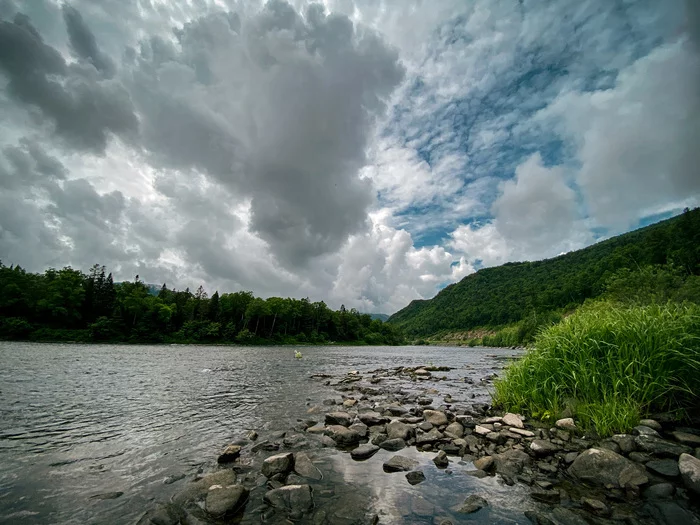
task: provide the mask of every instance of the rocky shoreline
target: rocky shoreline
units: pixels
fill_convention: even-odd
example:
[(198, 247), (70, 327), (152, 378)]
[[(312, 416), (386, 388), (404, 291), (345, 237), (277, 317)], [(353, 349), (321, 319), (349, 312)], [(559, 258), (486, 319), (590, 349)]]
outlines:
[[(403, 482), (415, 487), (426, 480), (425, 467), (403, 450), (413, 449), (430, 454), (435, 467), (449, 473), (457, 465), (463, 466), (459, 474), (483, 480), (494, 478), (500, 485), (524, 487), (533, 503), (524, 513), (524, 521), (542, 525), (559, 524), (667, 523), (675, 525), (700, 523), (700, 428), (678, 426), (666, 415), (643, 421), (629, 434), (603, 439), (581, 433), (572, 418), (564, 418), (551, 427), (515, 414), (496, 414), (488, 404), (453, 400), (449, 394), (441, 396), (436, 388), (420, 389), (421, 384), (434, 384), (446, 379), (440, 373), (450, 371), (445, 367), (426, 366), (385, 368), (363, 373), (354, 370), (339, 378), (320, 374), (310, 377), (341, 394), (307, 409), (307, 418), (288, 431), (259, 436), (255, 430), (225, 448), (218, 459), (222, 469), (189, 482), (169, 501), (146, 512), (138, 524), (254, 523), (279, 523), (350, 524), (395, 522), (361, 504), (351, 490), (346, 491), (337, 483), (331, 488), (321, 482), (330, 471), (315, 460), (315, 450), (337, 448), (357, 462), (371, 462), (381, 449), (393, 453), (381, 466), (388, 476), (403, 473)], [(442, 525), (477, 519), (491, 505), (487, 491), (465, 495), (462, 503), (449, 509), (449, 515), (430, 516), (430, 511), (423, 512), (421, 522)], [(396, 380), (417, 387), (410, 389), (395, 386)], [(470, 379), (464, 378), (464, 391), (468, 393)], [(486, 376), (480, 382), (489, 383), (494, 376)]]

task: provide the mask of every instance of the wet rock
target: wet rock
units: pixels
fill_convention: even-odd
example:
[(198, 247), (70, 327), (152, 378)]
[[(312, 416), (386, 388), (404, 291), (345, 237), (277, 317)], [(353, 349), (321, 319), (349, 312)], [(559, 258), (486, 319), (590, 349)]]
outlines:
[(649, 435), (641, 434), (635, 437), (635, 444), (638, 450), (662, 457), (678, 458), (682, 453), (692, 453), (692, 449), (684, 445), (678, 443), (672, 442), (656, 437)]
[(544, 457), (552, 454), (561, 449), (549, 441), (545, 440), (535, 439), (530, 444), (530, 450), (538, 457)]
[(325, 414), (325, 425), (340, 425), (346, 427), (350, 426), (352, 423), (353, 417), (346, 412), (333, 412)]
[(383, 449), (391, 451), (397, 451), (402, 449), (406, 447), (406, 443), (404, 439), (398, 438), (394, 438), (392, 439), (388, 439), (383, 441), (379, 446)]
[(574, 431), (577, 429), (573, 418), (564, 418), (556, 421), (555, 424), (556, 427), (563, 430)]
[(662, 459), (660, 460), (654, 460), (647, 462), (645, 466), (649, 470), (653, 473), (666, 477), (677, 477), (680, 473), (677, 461), (670, 459)]
[(418, 376), (422, 376), (429, 377), (431, 376), (431, 373), (423, 368), (418, 368), (420, 369), (416, 369), (413, 373)]
[(425, 432), (432, 430), (433, 426), (432, 424), (426, 421), (424, 421), (418, 425), (417, 428)]
[(359, 420), (366, 425), (370, 427), (383, 424), (389, 420), (378, 413), (373, 411), (371, 412), (363, 412), (358, 415)]
[(548, 463), (544, 461), (540, 461), (536, 463), (539, 470), (548, 474), (555, 474), (558, 472), (558, 468), (554, 465), (550, 463)]
[(461, 456), (462, 454), (462, 447), (454, 444), (455, 443), (450, 443), (442, 446), (442, 450), (444, 450), (446, 454), (454, 456)]
[(525, 516), (535, 525), (588, 525), (587, 521), (571, 510), (563, 507), (555, 507), (551, 513), (544, 512), (528, 511), (525, 512)]
[(284, 437), (283, 442), (283, 446), (286, 448), (305, 448), (308, 444), (304, 435), (302, 434), (292, 434)]
[(444, 438), (443, 434), (436, 429), (438, 428), (433, 428), (430, 432), (426, 433), (420, 432), (416, 433), (416, 444), (419, 445), (432, 444)]
[(621, 449), (617, 443), (611, 440), (603, 440), (598, 446), (598, 448), (602, 448), (613, 451), (614, 452), (618, 454), (622, 453), (621, 452)]
[(477, 495), (469, 495), (464, 502), (457, 510), (458, 513), (469, 514), (476, 512), (488, 506), (488, 501), (482, 497)]
[(120, 497), (124, 494), (122, 491), (116, 491), (114, 492), (110, 492), (98, 494), (91, 496), (90, 499), (105, 500), (116, 499)]
[(663, 525), (677, 525), (681, 524), (686, 525), (697, 525), (700, 521), (694, 514), (687, 509), (683, 507), (676, 501), (656, 501), (645, 506), (645, 510), (654, 518), (655, 523)]
[(675, 492), (674, 486), (670, 483), (659, 483), (649, 487), (644, 490), (642, 494), (645, 499), (666, 499), (672, 497)]
[(220, 518), (233, 515), (239, 511), (245, 504), (248, 498), (248, 490), (240, 484), (225, 487), (217, 486), (210, 488), (205, 501), (205, 509), (207, 513), (215, 517)]
[(371, 441), (372, 444), (378, 446), (389, 438), (386, 434), (377, 434), (376, 436), (375, 434)]
[(464, 427), (460, 423), (456, 422), (451, 423), (445, 428), (444, 433), (449, 436), (453, 438), (461, 438), (464, 434)]
[(248, 440), (253, 441), (257, 440), (258, 438), (259, 437), (257, 432), (253, 430), (249, 430), (251, 431), (247, 432), (246, 437)]
[(635, 452), (637, 451), (629, 453), (628, 458), (638, 463), (644, 464), (652, 459), (652, 456), (649, 454), (641, 452)]
[(251, 450), (254, 454), (262, 450), (269, 451), (277, 451), (280, 447), (279, 443), (268, 441), (270, 440), (265, 440), (253, 446)]
[(428, 406), (432, 404), (433, 399), (429, 397), (419, 397), (416, 401), (417, 404), (423, 406)]
[(337, 444), (336, 443), (331, 437), (324, 435), (320, 437), (320, 443), (322, 447), (333, 447)]
[(522, 420), (520, 416), (516, 414), (510, 413), (506, 413), (502, 419), (502, 424), (519, 429), (524, 429), (524, 425)]
[(240, 445), (231, 445), (227, 446), (217, 459), (218, 463), (221, 464), (235, 461), (240, 455), (242, 448)]
[(435, 426), (448, 425), (448, 419), (445, 413), (438, 411), (430, 410), (426, 410), (422, 413), (425, 420)]
[(662, 427), (660, 423), (655, 420), (651, 419), (642, 419), (639, 423), (640, 426), (644, 426), (648, 428), (650, 428), (658, 432), (662, 432)]
[(679, 470), (686, 488), (695, 493), (700, 495), (700, 459), (694, 457), (689, 454), (683, 453), (680, 457), (678, 463)]
[(389, 472), (410, 471), (418, 465), (417, 461), (407, 457), (399, 455), (396, 455), (383, 464), (383, 468), (385, 472)]
[(262, 474), (269, 479), (277, 474), (284, 474), (292, 470), (294, 466), (294, 455), (291, 453), (282, 453), (266, 458), (263, 462), (261, 470)]
[(604, 449), (591, 448), (580, 454), (568, 469), (569, 474), (578, 479), (596, 485), (618, 487), (623, 488), (628, 487), (635, 488), (648, 482), (648, 477), (641, 466), (611, 451)]
[(313, 499), (311, 489), (309, 485), (289, 485), (268, 491), (264, 496), (264, 501), (275, 508), (287, 510), (291, 514), (301, 517), (301, 514), (313, 508)]
[(294, 458), (294, 471), (301, 476), (315, 480), (321, 480), (323, 476), (319, 469), (316, 467), (306, 453), (302, 452), (297, 452)]
[(380, 447), (370, 444), (364, 444), (354, 449), (350, 452), (351, 456), (354, 460), (364, 460), (369, 458), (375, 454), (380, 450)]
[(368, 426), (362, 423), (355, 423), (347, 427), (349, 428), (349, 430), (357, 432), (362, 438), (366, 437), (368, 433)]
[(700, 447), (700, 436), (693, 434), (685, 432), (679, 431), (670, 432), (672, 437), (677, 441), (684, 445), (692, 447)]
[(187, 523), (187, 513), (180, 507), (172, 503), (163, 504), (159, 503), (154, 508), (148, 511), (141, 517), (137, 523), (137, 525), (178, 525)]
[(236, 484), (237, 476), (233, 470), (228, 469), (224, 469), (211, 474), (207, 475), (200, 479), (191, 482), (186, 485), (183, 490), (174, 495), (172, 499), (176, 505), (183, 506), (195, 501), (203, 499), (208, 492), (210, 487), (218, 485), (221, 486), (228, 486)]
[(184, 478), (185, 478), (185, 474), (179, 473), (178, 474), (174, 474), (167, 477), (163, 480), (163, 484), (164, 484), (168, 485), (176, 482)]
[(326, 434), (334, 440), (337, 445), (344, 446), (350, 446), (359, 442), (361, 437), (358, 433), (343, 426), (339, 425), (331, 425), (326, 428)]
[(522, 472), (524, 467), (531, 462), (530, 456), (522, 450), (514, 449), (509, 449), (502, 453), (493, 456), (496, 472), (507, 477), (514, 477)]
[(388, 439), (394, 439), (399, 438), (403, 440), (407, 440), (411, 437), (413, 433), (413, 429), (410, 425), (397, 421), (393, 421), (386, 425), (386, 431)]
[(422, 471), (419, 470), (407, 472), (406, 478), (410, 485), (415, 485), (420, 483), (426, 479), (425, 475)]
[(449, 462), (446, 452), (444, 450), (440, 450), (437, 455), (437, 456), (433, 458), (433, 461), (437, 467), (442, 468), (444, 468), (448, 466)]
[(569, 464), (573, 463), (578, 456), (580, 454), (577, 452), (568, 452), (564, 457), (564, 463)]
[(559, 491), (552, 489), (546, 490), (537, 488), (530, 491), (530, 496), (534, 499), (540, 502), (552, 504), (560, 502), (560, 495)]
[(602, 501), (598, 499), (583, 497), (581, 500), (582, 505), (588, 510), (596, 514), (603, 515), (608, 515), (610, 512), (610, 510), (606, 504)]
[(632, 431), (633, 435), (638, 436), (649, 436), (659, 438), (660, 436), (659, 432), (652, 428), (644, 425), (637, 425)]
[(408, 413), (408, 409), (402, 406), (390, 406), (386, 409), (394, 416), (402, 416)]
[(476, 469), (487, 471), (493, 466), (494, 462), (494, 458), (491, 456), (485, 456), (478, 459), (473, 462)]
[(487, 477), (488, 477), (488, 473), (486, 471), (482, 470), (474, 470), (472, 471), (466, 471), (465, 474), (481, 479)]
[(611, 440), (617, 444), (621, 452), (626, 455), (635, 450), (634, 436), (626, 434), (620, 434), (612, 436)]

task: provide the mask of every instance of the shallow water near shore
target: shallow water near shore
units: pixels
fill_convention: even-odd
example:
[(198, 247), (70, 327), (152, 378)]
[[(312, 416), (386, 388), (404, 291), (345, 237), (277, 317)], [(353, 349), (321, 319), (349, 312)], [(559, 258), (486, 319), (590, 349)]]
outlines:
[[(301, 347), (304, 359), (294, 359), (294, 347), (132, 346), (0, 343), (0, 523), (133, 523), (157, 502), (166, 501), (198, 473), (216, 470), (216, 458), (226, 444), (243, 437), (249, 429), (264, 433), (287, 431), (308, 417), (307, 409), (339, 394), (319, 380), (309, 379), (312, 374), (344, 374), (351, 369), (366, 372), (374, 369), (430, 364), (452, 367), (444, 381), (399, 385), (417, 391), (436, 388), (436, 405), (449, 393), (455, 402), (489, 402), (488, 384), (479, 380), (501, 369), (506, 358), (518, 352), (480, 348), (420, 347)], [(381, 465), (392, 453), (382, 451), (365, 462), (354, 462), (347, 453), (332, 449), (313, 450), (313, 458), (325, 476), (315, 487), (318, 503), (343, 501), (377, 513), (381, 523), (432, 523), (436, 517), (445, 516), (469, 494), (483, 494), (493, 505), (473, 519), (483, 523), (529, 523), (522, 513), (531, 504), (522, 489), (500, 485), (494, 478), (476, 479), (459, 473), (474, 468), (455, 457), (448, 470), (437, 469), (431, 460), (434, 455), (409, 449), (400, 452), (420, 460), (428, 479), (412, 487), (401, 473), (385, 474)], [(260, 523), (260, 515), (253, 512), (263, 497), (254, 490), (242, 521)]]

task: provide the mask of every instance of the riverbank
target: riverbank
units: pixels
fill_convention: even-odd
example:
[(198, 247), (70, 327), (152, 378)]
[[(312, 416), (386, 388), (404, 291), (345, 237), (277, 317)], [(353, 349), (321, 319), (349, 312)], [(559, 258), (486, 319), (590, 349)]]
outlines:
[[(464, 383), (465, 398), (442, 394), (433, 386), (421, 389), (421, 385), (439, 385), (449, 367), (411, 366), (348, 372), (344, 375), (315, 374), (309, 378), (340, 394), (307, 409), (307, 417), (290, 430), (266, 435), (263, 430), (250, 432), (242, 439), (230, 444), (219, 457), (220, 470), (187, 483), (169, 502), (159, 504), (144, 515), (139, 523), (178, 523), (189, 516), (209, 523), (218, 521), (280, 523), (287, 519), (308, 523), (431, 523), (446, 525), (470, 519), (485, 523), (498, 522), (498, 507), (507, 505), (504, 499), (493, 501), (494, 487), (511, 492), (520, 507), (520, 515), (533, 523), (610, 524), (622, 521), (633, 523), (700, 523), (698, 509), (693, 502), (700, 490), (700, 429), (680, 427), (666, 417), (645, 421), (630, 433), (603, 439), (583, 433), (572, 418), (562, 419), (551, 427), (517, 414), (496, 414), (487, 403), (469, 401), (469, 380)], [(380, 464), (387, 483), (417, 488), (394, 514), (361, 504), (343, 489), (343, 471), (348, 470), (349, 461), (368, 472), (376, 472)], [(453, 486), (468, 478), (470, 490), (454, 495), (449, 506), (428, 497), (433, 478), (440, 474), (452, 477)], [(340, 473), (323, 460), (325, 449), (338, 449), (343, 459)], [(480, 384), (492, 384), (494, 373), (479, 379)]]

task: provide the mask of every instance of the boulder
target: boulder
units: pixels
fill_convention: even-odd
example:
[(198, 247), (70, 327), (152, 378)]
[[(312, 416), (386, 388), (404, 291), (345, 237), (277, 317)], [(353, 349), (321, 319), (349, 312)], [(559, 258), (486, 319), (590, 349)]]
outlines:
[(432, 410), (426, 410), (422, 413), (425, 420), (435, 426), (448, 425), (448, 419), (445, 413), (443, 412)]
[(357, 432), (362, 438), (366, 437), (368, 433), (368, 426), (362, 423), (355, 423), (347, 427), (349, 428), (349, 430)]
[(639, 423), (640, 426), (644, 426), (648, 428), (650, 428), (658, 432), (662, 432), (662, 427), (660, 423), (657, 421), (653, 419), (642, 419)]
[(326, 434), (332, 438), (337, 445), (345, 446), (349, 446), (359, 442), (362, 437), (357, 432), (340, 425), (331, 425), (326, 428)]
[(346, 427), (350, 426), (352, 424), (353, 418), (351, 415), (346, 412), (333, 412), (325, 414), (325, 425), (340, 425)]
[(509, 449), (502, 453), (494, 455), (493, 458), (496, 472), (507, 477), (514, 477), (522, 472), (524, 467), (531, 462), (530, 456), (522, 450), (514, 449)]
[(383, 424), (387, 422), (387, 418), (383, 417), (379, 413), (372, 411), (368, 412), (359, 413), (358, 417), (361, 422), (368, 426), (374, 426)]
[(383, 449), (391, 451), (397, 451), (402, 449), (406, 447), (406, 443), (403, 439), (399, 438), (395, 438), (389, 439), (383, 441), (379, 446)]
[(696, 494), (700, 494), (700, 459), (694, 457), (684, 452), (679, 458), (678, 465), (679, 470), (686, 488), (690, 490)]
[(240, 455), (242, 448), (241, 446), (232, 444), (232, 445), (227, 446), (218, 458), (218, 463), (221, 464), (235, 461)]
[(634, 427), (632, 431), (633, 435), (638, 436), (645, 436), (660, 437), (659, 432), (652, 428), (644, 425), (639, 425)]
[(482, 497), (477, 495), (469, 495), (464, 502), (457, 510), (458, 513), (470, 514), (478, 511), (488, 506), (488, 501)]
[(510, 413), (506, 413), (502, 419), (502, 424), (519, 429), (524, 429), (524, 425), (522, 420), (520, 416), (516, 414)]
[(364, 460), (369, 458), (375, 454), (381, 449), (378, 446), (370, 444), (364, 444), (354, 449), (350, 452), (352, 459), (357, 460)]
[(172, 503), (167, 503), (165, 504), (159, 503), (152, 509), (147, 511), (139, 520), (136, 525), (179, 525), (183, 523), (189, 523), (187, 514), (183, 509)]
[(670, 459), (662, 459), (658, 460), (653, 460), (646, 463), (645, 467), (653, 473), (665, 477), (677, 477), (680, 473), (677, 461)]
[(309, 485), (288, 485), (268, 491), (264, 496), (264, 501), (275, 508), (287, 510), (291, 513), (299, 516), (313, 507), (312, 491)]
[(383, 468), (385, 472), (392, 472), (409, 471), (415, 468), (419, 464), (416, 460), (400, 455), (396, 455), (383, 464)]
[(323, 476), (319, 469), (316, 467), (306, 453), (302, 452), (297, 452), (294, 458), (294, 471), (301, 476), (315, 480), (321, 480)]
[(611, 437), (612, 441), (616, 443), (623, 454), (627, 455), (635, 450), (635, 445), (634, 436), (626, 434), (618, 434)]
[(679, 431), (670, 432), (672, 437), (677, 441), (684, 445), (692, 447), (700, 447), (700, 436), (693, 434), (685, 432)]
[(655, 500), (656, 499), (666, 499), (672, 497), (675, 492), (674, 486), (670, 483), (661, 483), (652, 485), (645, 489), (642, 494), (645, 499)]
[(407, 410), (404, 406), (395, 405), (387, 407), (387, 410), (394, 416), (402, 416), (408, 413), (408, 408)]
[(389, 439), (399, 438), (403, 440), (409, 440), (413, 433), (413, 429), (410, 425), (397, 421), (393, 421), (386, 425), (386, 432)]
[(425, 475), (423, 471), (417, 470), (419, 471), (411, 471), (406, 473), (406, 478), (410, 485), (415, 485), (420, 483), (426, 479)]
[(206, 497), (205, 504), (205, 509), (207, 513), (214, 517), (218, 518), (229, 517), (237, 513), (245, 504), (248, 498), (248, 489), (239, 484), (224, 487), (216, 485), (210, 489)]
[(682, 453), (692, 454), (692, 449), (684, 445), (659, 438), (652, 435), (640, 434), (635, 437), (635, 444), (638, 450), (652, 454), (661, 457), (678, 458)]
[(237, 480), (237, 475), (233, 470), (225, 469), (205, 476), (198, 480), (188, 483), (182, 491), (174, 495), (172, 499), (174, 504), (185, 506), (189, 503), (203, 499), (207, 494), (210, 487), (217, 486), (227, 486), (234, 485)]
[(464, 428), (461, 424), (457, 422), (453, 422), (445, 428), (444, 433), (449, 435), (454, 438), (461, 438), (464, 434)]
[(437, 467), (442, 468), (444, 468), (448, 466), (449, 462), (447, 455), (447, 454), (444, 450), (440, 450), (437, 455), (437, 456), (433, 458), (433, 461)]
[(564, 418), (556, 421), (555, 426), (560, 429), (571, 431), (575, 431), (577, 428), (573, 419), (574, 418)]
[(291, 453), (282, 453), (266, 458), (263, 462), (261, 470), (263, 475), (268, 478), (270, 478), (277, 474), (284, 474), (290, 471), (294, 468), (294, 455)]
[(569, 474), (578, 479), (596, 485), (619, 488), (633, 488), (647, 483), (649, 478), (643, 468), (637, 464), (610, 450), (592, 448), (585, 451), (578, 456), (568, 470)]
[(418, 445), (431, 444), (441, 440), (444, 436), (437, 428), (433, 428), (432, 430), (426, 433), (420, 432), (416, 434), (416, 444)]
[(491, 456), (485, 456), (478, 459), (473, 462), (476, 469), (486, 471), (492, 467), (494, 463), (494, 458)]
[(544, 457), (553, 454), (559, 450), (559, 447), (549, 441), (536, 439), (530, 443), (530, 450), (538, 457)]

